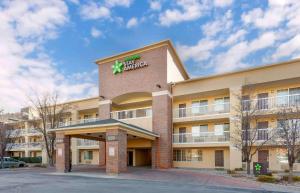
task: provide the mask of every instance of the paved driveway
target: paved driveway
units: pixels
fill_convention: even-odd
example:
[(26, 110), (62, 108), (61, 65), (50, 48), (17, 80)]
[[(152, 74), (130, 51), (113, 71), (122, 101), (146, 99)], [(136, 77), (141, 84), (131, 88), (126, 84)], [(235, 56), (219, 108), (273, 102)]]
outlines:
[(117, 177), (108, 177), (101, 173), (101, 169), (86, 172), (90, 169), (79, 169), (71, 174), (58, 175), (52, 170), (39, 168), (23, 168), (25, 169), (0, 170), (0, 193), (65, 193), (69, 192), (76, 193), (87, 193), (91, 192), (104, 193), (162, 193), (184, 193), (188, 192), (215, 193), (255, 192), (268, 192), (255, 183), (246, 182), (231, 178), (227, 178), (222, 176), (195, 171), (181, 170), (168, 170), (132, 169), (128, 172)]

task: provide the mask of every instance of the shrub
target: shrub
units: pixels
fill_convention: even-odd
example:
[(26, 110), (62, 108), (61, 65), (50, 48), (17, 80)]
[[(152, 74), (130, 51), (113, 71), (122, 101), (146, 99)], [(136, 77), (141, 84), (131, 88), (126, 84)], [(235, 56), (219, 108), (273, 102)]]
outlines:
[(18, 157), (13, 158), (16, 159), (20, 161), (24, 161), (26, 163), (42, 163), (42, 157), (22, 157), (20, 158)]
[[(300, 176), (293, 176), (292, 179), (294, 182), (299, 182), (300, 180)], [(288, 175), (284, 175), (286, 176), (282, 176), (282, 180), (284, 181), (288, 181)]]
[(284, 171), (285, 173), (289, 173), (289, 169), (285, 169)]
[(236, 171), (234, 170), (227, 170), (227, 174), (236, 174)]
[(257, 177), (257, 181), (262, 182), (271, 183), (275, 183), (276, 182), (276, 178), (275, 178), (272, 176), (264, 175), (260, 175)]
[(243, 171), (243, 168), (236, 168), (233, 170), (238, 171)]

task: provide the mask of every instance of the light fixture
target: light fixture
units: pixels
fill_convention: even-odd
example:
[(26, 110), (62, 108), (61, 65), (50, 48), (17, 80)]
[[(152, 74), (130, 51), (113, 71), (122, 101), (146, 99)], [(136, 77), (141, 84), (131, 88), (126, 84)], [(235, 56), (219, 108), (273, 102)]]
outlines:
[(161, 85), (160, 84), (156, 84), (156, 87), (161, 88)]

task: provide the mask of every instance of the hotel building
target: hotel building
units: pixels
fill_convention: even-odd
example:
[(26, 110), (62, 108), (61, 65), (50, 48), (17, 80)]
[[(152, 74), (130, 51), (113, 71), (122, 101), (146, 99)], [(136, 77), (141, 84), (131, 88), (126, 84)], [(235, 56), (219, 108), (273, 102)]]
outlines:
[[(300, 106), (300, 60), (296, 60), (220, 74), (196, 78), (190, 78), (170, 40), (167, 40), (95, 61), (99, 70), (99, 97), (68, 102), (69, 107), (59, 128), (55, 129), (57, 138), (56, 145), (56, 167), (58, 171), (65, 172), (69, 170), (71, 160), (73, 165), (82, 164), (91, 164), (105, 166), (107, 173), (117, 173), (126, 171), (127, 166), (151, 166), (155, 168), (163, 168), (180, 167), (189, 168), (232, 169), (244, 167), (241, 152), (231, 138), (240, 129), (236, 123), (237, 111), (234, 107), (240, 103), (240, 98), (246, 101), (253, 101), (259, 105), (256, 111), (260, 112), (257, 125), (260, 129), (256, 137), (262, 140), (268, 137), (269, 132), (278, 128), (278, 118), (275, 109), (283, 104)], [(39, 138), (33, 131), (29, 121), (18, 122), (22, 131), (19, 142), (26, 145), (9, 150), (12, 156), (42, 156), (45, 163), (46, 157), (42, 150), (42, 144)], [(254, 157), (253, 161), (268, 162), (270, 170), (283, 170), (288, 168), (285, 148), (274, 144), (268, 144), (258, 151)], [(295, 163), (295, 170), (300, 171), (300, 163)]]

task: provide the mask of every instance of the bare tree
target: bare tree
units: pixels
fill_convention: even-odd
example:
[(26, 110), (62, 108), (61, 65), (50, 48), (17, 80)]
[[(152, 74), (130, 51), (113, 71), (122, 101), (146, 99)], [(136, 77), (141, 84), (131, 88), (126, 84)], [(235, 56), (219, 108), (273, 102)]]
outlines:
[[(12, 126), (9, 124), (2, 122), (0, 122), (0, 158), (1, 166), (0, 168), (4, 168), (4, 158), (7, 154), (8, 150), (9, 152), (13, 146), (14, 138), (18, 136), (20, 132), (17, 132), (20, 130), (13, 130)], [(0, 115), (2, 114), (3, 110), (0, 110)]]
[(234, 123), (236, 130), (231, 134), (231, 138), (234, 146), (239, 149), (242, 153), (242, 158), (246, 165), (247, 173), (248, 175), (252, 172), (250, 170), (254, 155), (260, 150), (264, 148), (273, 138), (272, 134), (268, 128), (262, 128), (259, 126), (260, 110), (264, 105), (264, 101), (256, 100), (251, 100), (253, 93), (249, 87), (247, 96), (243, 96), (237, 95), (235, 96), (238, 102), (232, 107), (235, 112)]
[(294, 180), (292, 179), (293, 175), (293, 170), (294, 162), (295, 164), (297, 158), (300, 154), (300, 101), (297, 101), (298, 105), (295, 104), (282, 106), (278, 112), (277, 116), (278, 118), (278, 127), (277, 132), (278, 138), (277, 142), (281, 145), (285, 147), (287, 151), (287, 155), (289, 168), (289, 173), (288, 182), (290, 183)]
[(54, 132), (51, 132), (51, 129), (54, 129), (58, 127), (66, 108), (66, 105), (62, 104), (58, 104), (58, 100), (59, 98), (57, 93), (47, 93), (41, 96), (39, 95), (36, 95), (35, 99), (30, 98), (30, 100), (32, 104), (32, 108), (31, 112), (32, 114), (36, 114), (37, 118), (36, 118), (34, 123), (37, 130), (37, 131), (41, 133), (44, 141), (44, 146), (46, 150), (48, 161), (49, 166), (54, 166), (55, 139), (56, 137)]

